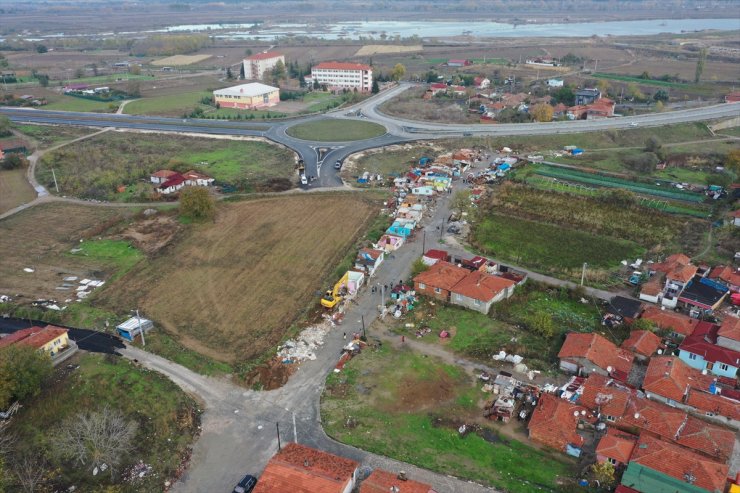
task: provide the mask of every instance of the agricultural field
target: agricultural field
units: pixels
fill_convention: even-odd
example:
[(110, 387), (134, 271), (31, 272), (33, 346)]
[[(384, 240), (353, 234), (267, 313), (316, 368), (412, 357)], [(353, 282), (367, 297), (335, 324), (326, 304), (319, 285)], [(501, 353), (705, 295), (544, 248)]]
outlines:
[[(54, 168), (60, 191), (63, 195), (112, 201), (144, 201), (152, 198), (153, 188), (149, 179), (150, 173), (160, 169), (174, 169), (180, 171), (195, 169), (211, 176), (220, 184), (228, 184), (248, 192), (267, 190), (279, 185), (281, 189), (293, 187), (291, 181), (295, 160), (292, 152), (282, 147), (257, 139), (235, 139), (203, 138), (166, 134), (123, 132), (109, 132), (72, 144), (46, 154), (39, 162), (36, 171), (39, 182), (46, 185), (52, 183), (51, 168)], [(126, 186), (125, 192), (119, 194), (118, 186)]]
[[(38, 299), (55, 299), (60, 301), (75, 297), (73, 291), (55, 289), (63, 284), (63, 278), (69, 276), (106, 280), (129, 267), (138, 260), (140, 255), (136, 249), (130, 248), (128, 244), (99, 242), (97, 237), (109, 227), (122, 221), (128, 213), (108, 208), (93, 207), (60, 203), (47, 203), (25, 210), (0, 221), (0, 249), (3, 253), (3, 260), (0, 264), (0, 294), (10, 295), (18, 303), (25, 303)], [(83, 248), (77, 254), (69, 253), (74, 248)], [(24, 268), (33, 269), (33, 272), (25, 272)]]
[(47, 110), (68, 111), (84, 112), (107, 113), (114, 113), (117, 109), (120, 102), (107, 102), (90, 100), (72, 96), (62, 95), (58, 98), (43, 107)]
[[(482, 406), (488, 395), (481, 392), (472, 377), (459, 367), (416, 352), (408, 348), (395, 349), (386, 344), (377, 348), (368, 348), (349, 362), (341, 373), (329, 375), (321, 403), (322, 423), (327, 434), (344, 443), (441, 473), (485, 483), (512, 493), (559, 492), (564, 484), (570, 484), (574, 475), (574, 463), (555, 452), (535, 448), (526, 441), (526, 430), (517, 423), (510, 423), (505, 431), (496, 423), (487, 422), (482, 416)], [(481, 431), (461, 438), (457, 430), (462, 423), (481, 425)], [(530, 466), (534, 463), (539, 466), (534, 469)]]
[[(12, 455), (17, 457), (30, 456), (35, 469), (44, 472), (43, 486), (48, 486), (55, 491), (64, 490), (71, 485), (82, 491), (109, 491), (153, 493), (163, 491), (165, 481), (173, 479), (199, 431), (200, 413), (196, 402), (167, 378), (155, 372), (145, 370), (130, 362), (121, 358), (96, 354), (80, 354), (69, 361), (80, 366), (71, 370), (62, 366), (56, 370), (51, 383), (40, 395), (28, 401), (10, 422), (9, 431), (17, 435)], [(127, 420), (134, 421), (138, 426), (133, 449), (125, 455), (121, 467), (113, 477), (105, 472), (94, 476), (90, 467), (63, 460), (53, 453), (60, 426), (68, 419), (85, 412), (99, 411), (107, 406), (122, 413)], [(142, 478), (128, 472), (141, 460), (153, 469)]]
[(211, 58), (212, 55), (206, 54), (199, 55), (175, 55), (150, 62), (151, 65), (158, 66), (184, 66), (198, 63)]
[(142, 98), (131, 102), (126, 105), (123, 111), (127, 114), (138, 115), (182, 116), (184, 113), (188, 113), (198, 106), (203, 98), (212, 96), (211, 93), (204, 91), (185, 91), (183, 92)]
[(369, 122), (349, 120), (321, 120), (319, 121), (311, 122), (295, 125), (286, 130), (287, 134), (299, 139), (326, 142), (340, 142), (369, 139), (386, 134), (386, 129), (381, 125)]
[(92, 133), (96, 131), (92, 129), (84, 127), (45, 125), (23, 124), (14, 124), (13, 128), (33, 140), (38, 148), (46, 148), (62, 142), (72, 140)]
[(30, 202), (36, 198), (36, 193), (26, 179), (26, 169), (17, 169), (13, 170), (0, 170), (0, 214), (1, 214), (20, 205)]
[(310, 194), (220, 204), (214, 223), (191, 224), (168, 249), (166, 255), (156, 255), (148, 262), (139, 264), (125, 276), (95, 297), (100, 307), (115, 310), (123, 306), (139, 306), (145, 314), (183, 345), (215, 360), (229, 363), (240, 362), (259, 356), (279, 343), (290, 331), (293, 323), (314, 298), (314, 293), (323, 288), (323, 281), (346, 254), (354, 239), (364, 230), (377, 207), (373, 202), (353, 195), (330, 195)]
[(362, 56), (368, 56), (380, 54), (399, 53), (405, 53), (423, 51), (424, 47), (421, 45), (364, 45), (353, 55), (357, 57)]

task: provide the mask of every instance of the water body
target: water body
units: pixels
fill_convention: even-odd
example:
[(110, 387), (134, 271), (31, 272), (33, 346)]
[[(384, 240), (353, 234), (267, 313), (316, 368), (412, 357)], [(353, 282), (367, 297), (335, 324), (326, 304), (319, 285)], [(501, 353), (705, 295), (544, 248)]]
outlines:
[(740, 30), (740, 18), (732, 19), (674, 19), (600, 22), (529, 24), (516, 25), (498, 22), (462, 21), (388, 21), (342, 22), (328, 25), (316, 26), (305, 24), (276, 24), (266, 27), (250, 24), (203, 24), (170, 26), (156, 32), (191, 32), (218, 31), (216, 37), (230, 39), (271, 39), (277, 36), (305, 36), (328, 39), (356, 39), (361, 36), (378, 38), (383, 34), (389, 37), (398, 36), (405, 38), (416, 35), (421, 38), (435, 38), (457, 36), (465, 34), (480, 37), (581, 37), (612, 35), (617, 36), (640, 35), (652, 35), (664, 33), (677, 33), (707, 30)]

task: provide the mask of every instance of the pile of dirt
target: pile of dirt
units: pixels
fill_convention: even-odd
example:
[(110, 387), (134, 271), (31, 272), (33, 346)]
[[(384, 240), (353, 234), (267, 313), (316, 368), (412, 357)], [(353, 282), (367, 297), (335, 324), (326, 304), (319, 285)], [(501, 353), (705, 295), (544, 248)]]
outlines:
[(278, 358), (274, 358), (256, 368), (245, 378), (245, 384), (250, 387), (259, 387), (264, 390), (274, 390), (283, 386), (296, 369), (296, 365), (289, 365), (283, 364)]
[(161, 214), (144, 218), (133, 222), (120, 234), (120, 238), (131, 241), (135, 247), (142, 251), (148, 256), (152, 256), (171, 243), (179, 232), (182, 230), (182, 225), (172, 216)]
[(422, 379), (407, 380), (399, 383), (395, 397), (389, 405), (388, 411), (396, 413), (402, 412), (407, 413), (438, 408), (440, 404), (450, 400), (455, 394), (455, 381), (442, 369), (438, 369), (433, 376)]

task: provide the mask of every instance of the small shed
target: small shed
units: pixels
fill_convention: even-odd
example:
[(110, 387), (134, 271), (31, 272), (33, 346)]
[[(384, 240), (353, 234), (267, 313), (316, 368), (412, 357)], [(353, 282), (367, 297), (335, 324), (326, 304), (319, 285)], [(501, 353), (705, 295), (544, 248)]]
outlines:
[(133, 341), (142, 331), (145, 333), (150, 331), (154, 327), (152, 321), (144, 318), (136, 317), (132, 317), (115, 327), (119, 336), (128, 341)]

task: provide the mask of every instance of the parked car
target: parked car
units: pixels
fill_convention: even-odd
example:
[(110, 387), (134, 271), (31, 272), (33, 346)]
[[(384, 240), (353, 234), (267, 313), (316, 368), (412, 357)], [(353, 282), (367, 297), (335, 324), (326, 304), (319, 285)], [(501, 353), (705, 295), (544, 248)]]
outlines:
[(301, 184), (304, 185), (308, 185), (308, 180), (306, 176), (307, 175), (302, 174), (300, 178)]
[(334, 169), (339, 170), (340, 170), (342, 166), (342, 162), (341, 160), (337, 160), (334, 165)]
[(257, 478), (251, 475), (245, 475), (234, 488), (232, 493), (251, 493), (256, 485), (257, 483)]
[(638, 125), (638, 123), (636, 122), (632, 122), (628, 125), (631, 127), (637, 127)]

